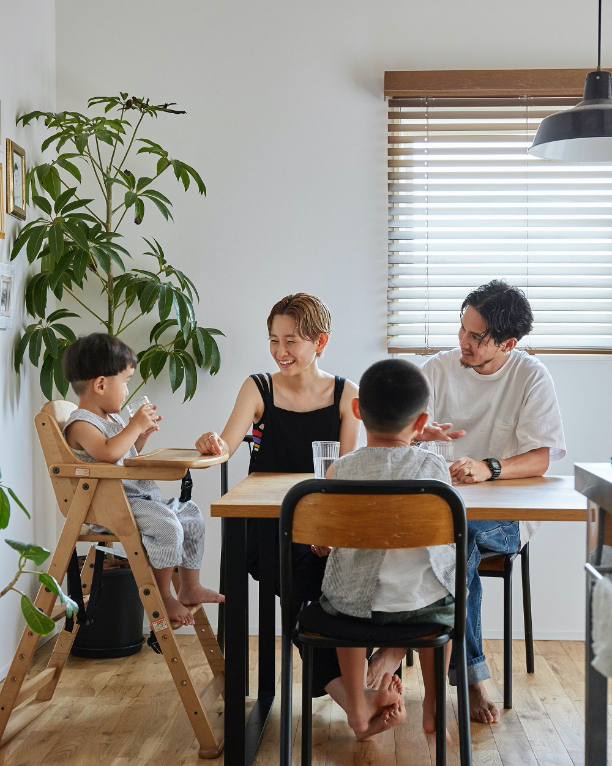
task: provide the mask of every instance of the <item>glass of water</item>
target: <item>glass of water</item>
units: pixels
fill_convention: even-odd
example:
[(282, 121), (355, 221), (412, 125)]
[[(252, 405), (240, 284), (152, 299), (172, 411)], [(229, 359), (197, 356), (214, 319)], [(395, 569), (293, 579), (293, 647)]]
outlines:
[(453, 463), (455, 459), (454, 452), (454, 441), (429, 441), (427, 442), (422, 442), (420, 446), (423, 449), (431, 451), (443, 457), (445, 461), (449, 464)]
[(137, 410), (144, 405), (150, 403), (150, 402), (147, 396), (143, 396), (129, 402), (126, 406), (128, 412), (130, 417), (133, 417)]
[(339, 457), (340, 442), (334, 441), (316, 441), (312, 443), (314, 468), (315, 478), (320, 479), (324, 479), (328, 469)]

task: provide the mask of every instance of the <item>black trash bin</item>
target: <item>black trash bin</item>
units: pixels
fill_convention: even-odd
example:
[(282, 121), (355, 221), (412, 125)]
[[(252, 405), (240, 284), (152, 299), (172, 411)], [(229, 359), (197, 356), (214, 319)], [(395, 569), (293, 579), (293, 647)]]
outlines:
[(80, 626), (71, 650), (72, 655), (89, 658), (112, 658), (128, 656), (140, 651), (144, 642), (143, 631), (144, 610), (130, 566), (107, 568), (107, 561), (102, 574), (101, 585), (92, 620), (89, 625)]

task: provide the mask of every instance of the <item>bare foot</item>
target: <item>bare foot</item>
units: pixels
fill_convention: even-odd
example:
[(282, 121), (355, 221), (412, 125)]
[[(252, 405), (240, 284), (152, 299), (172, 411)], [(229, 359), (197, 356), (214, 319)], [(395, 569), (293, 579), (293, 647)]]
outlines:
[(183, 625), (193, 625), (195, 621), (189, 610), (175, 598), (171, 595), (165, 596), (162, 595), (162, 599), (171, 622), (177, 622)]
[(185, 606), (194, 606), (203, 603), (221, 603), (225, 602), (225, 596), (213, 590), (209, 589), (198, 584), (193, 586), (189, 586), (181, 585), (178, 594), (178, 601)]
[(385, 673), (394, 673), (399, 666), (402, 659), (406, 653), (406, 649), (390, 648), (379, 648), (370, 658), (368, 665), (366, 684), (369, 688), (378, 689), (381, 685), (383, 677)]
[(381, 716), (387, 708), (397, 703), (402, 698), (397, 690), (399, 680), (397, 676), (393, 677), (390, 673), (384, 673), (380, 689), (366, 689), (364, 694), (365, 706), (361, 708), (347, 709), (347, 720), (349, 725), (358, 736), (368, 731), (372, 719)]
[(367, 730), (361, 733), (356, 733), (356, 737), (358, 741), (365, 741), (378, 734), (402, 723), (406, 720), (406, 713), (404, 700), (401, 696), (398, 702), (386, 709), (379, 715), (374, 717), (369, 723)]
[(496, 706), (489, 698), (482, 682), (478, 682), (468, 686), (470, 716), (473, 721), (484, 723), (497, 723), (500, 718), (500, 713)]
[[(434, 734), (436, 730), (435, 707), (435, 698), (430, 702), (428, 698), (423, 700), (423, 728), (426, 733), (430, 734)], [(451, 738), (448, 729), (446, 729), (446, 740), (447, 744), (451, 744)]]

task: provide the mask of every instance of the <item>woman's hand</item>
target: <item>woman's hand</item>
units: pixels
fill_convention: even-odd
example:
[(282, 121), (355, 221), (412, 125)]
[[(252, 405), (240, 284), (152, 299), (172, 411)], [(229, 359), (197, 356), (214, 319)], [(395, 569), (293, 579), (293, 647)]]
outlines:
[(219, 435), (215, 432), (206, 432), (196, 441), (195, 445), (201, 454), (221, 455), (223, 452), (224, 444)]

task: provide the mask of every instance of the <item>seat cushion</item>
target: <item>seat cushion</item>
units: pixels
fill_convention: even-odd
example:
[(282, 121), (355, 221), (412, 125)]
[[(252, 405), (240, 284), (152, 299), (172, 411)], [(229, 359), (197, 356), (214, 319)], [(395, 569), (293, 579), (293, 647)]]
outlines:
[(363, 646), (379, 645), (387, 642), (394, 643), (408, 642), (414, 639), (438, 636), (451, 633), (451, 629), (446, 626), (433, 623), (404, 624), (400, 623), (381, 625), (357, 618), (333, 616), (324, 611), (319, 603), (315, 602), (302, 609), (298, 616), (298, 633), (309, 633), (333, 639), (363, 642)]

